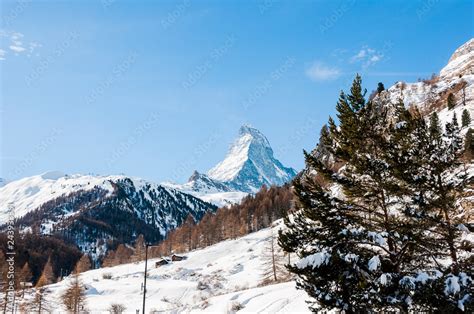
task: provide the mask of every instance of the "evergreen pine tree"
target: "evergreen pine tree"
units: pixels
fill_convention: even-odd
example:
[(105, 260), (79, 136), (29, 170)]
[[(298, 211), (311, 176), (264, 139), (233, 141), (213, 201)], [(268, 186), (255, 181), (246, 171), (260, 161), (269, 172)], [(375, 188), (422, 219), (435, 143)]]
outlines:
[(377, 93), (379, 94), (383, 91), (385, 90), (384, 84), (381, 82), (379, 82), (377, 88)]
[[(407, 309), (406, 296), (400, 295), (399, 279), (423, 262), (424, 258), (413, 259), (414, 251), (406, 249), (418, 234), (414, 232), (415, 222), (395, 214), (399, 211), (396, 201), (403, 199), (403, 187), (392, 176), (393, 170), (386, 161), (390, 147), (387, 134), (394, 122), (400, 130), (405, 121), (393, 121), (388, 118), (387, 104), (379, 102), (364, 103), (361, 80), (358, 75), (352, 86), (350, 95), (341, 94), (337, 106), (339, 126), (330, 120), (330, 135), (319, 141), (331, 154), (334, 161), (345, 164), (342, 170), (337, 171), (317, 155), (305, 153), (307, 167), (303, 179), (294, 183), (298, 211), (292, 219), (284, 219), (288, 229), (280, 233), (280, 242), (285, 251), (297, 253), (301, 260), (295, 265), (289, 265), (289, 269), (300, 277), (296, 284), (316, 300), (314, 310), (320, 306), (324, 309), (339, 308), (351, 314), (368, 308), (379, 309), (398, 307)], [(313, 174), (314, 170), (331, 184), (326, 188), (322, 187)], [(400, 117), (407, 115), (406, 110), (400, 110)]]
[[(314, 299), (313, 310), (338, 308), (348, 313), (370, 310), (429, 311), (453, 312), (459, 306), (470, 306), (467, 289), (472, 285), (467, 268), (467, 252), (462, 252), (460, 243), (464, 223), (468, 221), (458, 209), (455, 200), (466, 184), (466, 179), (458, 165), (462, 148), (456, 114), (443, 133), (436, 115), (432, 115), (429, 126), (416, 109), (410, 112), (400, 103), (394, 105), (379, 99), (366, 103), (359, 101), (355, 105), (350, 101), (359, 98), (341, 93), (337, 106), (339, 125), (329, 121), (329, 134), (320, 139), (319, 145), (325, 145), (333, 160), (343, 165), (340, 169), (328, 163), (318, 155), (305, 153), (306, 168), (301, 179), (294, 182), (294, 188), (297, 198), (295, 215), (285, 219), (286, 229), (280, 233), (279, 242), (286, 252), (296, 252), (301, 261), (287, 267), (298, 276), (297, 287), (303, 289)], [(351, 90), (360, 95), (360, 79), (356, 79)], [(324, 176), (329, 184), (323, 187), (316, 176)], [(393, 105), (395, 113), (387, 114)], [(445, 265), (446, 257), (450, 258), (449, 265)]]
[(466, 127), (470, 125), (471, 121), (471, 119), (469, 111), (466, 109), (464, 109), (462, 113), (462, 119), (461, 117), (462, 123), (462, 127)]
[(452, 110), (455, 106), (455, 98), (453, 93), (449, 93), (447, 100), (447, 106), (449, 110)]
[(463, 236), (466, 232), (465, 224), (469, 221), (469, 213), (457, 204), (457, 200), (464, 191), (470, 179), (461, 166), (461, 159), (463, 152), (463, 147), (455, 113), (451, 122), (447, 124), (441, 138), (430, 131), (431, 127), (425, 125), (423, 117), (419, 117), (414, 120), (414, 129), (406, 140), (409, 144), (402, 149), (400, 153), (407, 157), (405, 171), (396, 174), (403, 179), (411, 196), (410, 208), (405, 212), (405, 216), (414, 218), (419, 221), (419, 228), (424, 231), (424, 236), (416, 240), (415, 244), (424, 250), (424, 256), (428, 256), (432, 262), (422, 266), (417, 272), (418, 276), (406, 275), (401, 280), (404, 287), (404, 293), (409, 294), (413, 305), (417, 305), (419, 310), (433, 310), (443, 312), (453, 312), (472, 303), (468, 295), (473, 280), (467, 275), (473, 272), (469, 270), (472, 263), (469, 259), (468, 248), (461, 245)]
[(441, 139), (442, 131), (440, 123), (438, 116), (436, 112), (433, 112), (430, 117), (430, 120), (429, 131), (431, 135), (434, 139), (439, 140)]
[(362, 92), (362, 80), (361, 75), (357, 74), (354, 81), (354, 84), (352, 84), (350, 94), (347, 95), (347, 98), (351, 106), (354, 111), (358, 111), (364, 107), (365, 103), (365, 98), (364, 98), (367, 92), (365, 88)]

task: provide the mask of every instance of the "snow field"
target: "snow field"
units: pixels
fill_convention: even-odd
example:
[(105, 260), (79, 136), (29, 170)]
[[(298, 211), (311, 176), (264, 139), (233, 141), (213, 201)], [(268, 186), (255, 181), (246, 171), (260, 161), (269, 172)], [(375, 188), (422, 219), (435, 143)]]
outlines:
[[(270, 229), (265, 229), (234, 240), (228, 240), (203, 249), (190, 252), (185, 260), (155, 268), (155, 263), (159, 258), (150, 259), (148, 263), (147, 294), (147, 313), (154, 309), (159, 313), (203, 312), (212, 313), (252, 312), (275, 313), (309, 313), (305, 300), (307, 296), (305, 292), (295, 289), (295, 282), (289, 282), (259, 287), (263, 266), (262, 252), (266, 241), (270, 235)], [(79, 276), (87, 288), (87, 307), (93, 313), (106, 313), (110, 305), (114, 303), (123, 304), (127, 309), (126, 313), (133, 313), (142, 307), (142, 290), (144, 262), (140, 262), (93, 270), (83, 273)], [(50, 287), (51, 293), (49, 298), (57, 303), (56, 313), (65, 310), (60, 307), (58, 300), (66, 288), (70, 277)], [(103, 278), (111, 275), (111, 279)]]

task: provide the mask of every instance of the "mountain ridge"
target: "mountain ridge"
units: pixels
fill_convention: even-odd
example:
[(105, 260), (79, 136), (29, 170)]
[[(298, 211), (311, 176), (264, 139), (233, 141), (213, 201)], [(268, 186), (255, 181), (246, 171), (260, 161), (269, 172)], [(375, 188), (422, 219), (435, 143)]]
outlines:
[(447, 107), (447, 98), (451, 92), (455, 100), (456, 106), (461, 106), (468, 107), (472, 117), (474, 113), (468, 104), (474, 103), (474, 39), (473, 37), (455, 50), (444, 67), (440, 70), (438, 75), (435, 75), (430, 79), (421, 80), (415, 83), (409, 83), (401, 81), (396, 83), (388, 89), (380, 93), (379, 97), (388, 97), (392, 103), (396, 103), (401, 99), (406, 106), (417, 106), (421, 113), (425, 115), (429, 114), (434, 111), (438, 112)]
[[(167, 232), (181, 225), (189, 215), (197, 222), (209, 211), (215, 211), (218, 207), (200, 199), (172, 188), (149, 182), (142, 179), (124, 176), (62, 175), (57, 172), (49, 172), (44, 174), (25, 178), (11, 182), (0, 188), (0, 203), (11, 204), (15, 218), (15, 225), (23, 232), (31, 232), (49, 235), (54, 235), (71, 240), (79, 246), (83, 252), (90, 254), (96, 260), (100, 260), (106, 253), (109, 248), (108, 244), (114, 242), (132, 244), (139, 234), (143, 234), (148, 242), (154, 242), (164, 239)], [(0, 213), (0, 225), (6, 223), (9, 216), (9, 209), (3, 207)]]

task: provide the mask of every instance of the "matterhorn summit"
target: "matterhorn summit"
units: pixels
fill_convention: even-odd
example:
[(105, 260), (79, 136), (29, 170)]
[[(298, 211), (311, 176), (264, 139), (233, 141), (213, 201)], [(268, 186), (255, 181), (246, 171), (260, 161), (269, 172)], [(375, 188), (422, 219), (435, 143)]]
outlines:
[(224, 182), (234, 189), (247, 192), (255, 192), (259, 190), (262, 185), (281, 185), (292, 179), (297, 174), (294, 169), (285, 167), (275, 157), (269, 142), (265, 136), (258, 130), (248, 125), (243, 125), (239, 131), (239, 136), (234, 142), (224, 160), (208, 171), (208, 176), (212, 179), (222, 182)]
[(231, 146), (225, 158), (205, 174), (195, 171), (186, 184), (163, 183), (166, 185), (190, 194), (219, 206), (224, 206), (229, 204), (238, 203), (242, 198), (250, 193), (255, 193), (264, 185), (268, 186), (275, 185), (282, 185), (290, 181), (297, 174), (294, 169), (283, 166), (281, 162), (275, 158), (273, 151), (267, 138), (258, 130), (248, 125), (244, 125), (239, 129), (239, 134)]

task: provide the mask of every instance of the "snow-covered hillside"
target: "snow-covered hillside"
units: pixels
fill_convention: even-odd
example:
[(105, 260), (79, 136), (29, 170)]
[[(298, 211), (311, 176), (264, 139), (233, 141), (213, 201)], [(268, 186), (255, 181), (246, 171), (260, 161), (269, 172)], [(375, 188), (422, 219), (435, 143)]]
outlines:
[(195, 171), (186, 184), (176, 184), (168, 182), (162, 183), (164, 185), (181, 191), (190, 194), (207, 202), (214, 204), (219, 207), (223, 207), (240, 202), (242, 198), (248, 195), (248, 193), (240, 191), (235, 191), (225, 183), (214, 180), (210, 178), (205, 174)]
[(6, 179), (2, 178), (0, 178), (0, 187), (2, 187), (8, 183), (8, 181)]
[(147, 241), (155, 242), (163, 239), (168, 231), (178, 227), (190, 215), (198, 222), (208, 211), (215, 211), (217, 207), (200, 199), (172, 188), (159, 185), (141, 179), (121, 176), (67, 175), (57, 172), (50, 172), (13, 181), (0, 188), (0, 202), (10, 206), (3, 206), (0, 210), (0, 226), (5, 223), (12, 211), (16, 219), (16, 225), (22, 230), (65, 237), (75, 242), (83, 252), (89, 253), (96, 261), (107, 252), (106, 241), (116, 241), (131, 244), (139, 234), (143, 234)]
[[(90, 190), (97, 186), (101, 187), (110, 193), (114, 190), (110, 182), (122, 178), (122, 176), (109, 176), (73, 175), (69, 176), (57, 171), (53, 171), (38, 175), (24, 178), (11, 182), (0, 188), (0, 204), (13, 204), (14, 212), (14, 216), (18, 218), (22, 217), (31, 211), (36, 209), (43, 204), (57, 197), (75, 192), (79, 190)], [(5, 222), (8, 213), (4, 211), (0, 211), (0, 224)]]
[[(153, 196), (145, 194), (153, 193), (158, 188), (164, 188), (158, 185), (139, 178), (135, 178), (122, 175), (101, 176), (95, 175), (83, 175), (79, 174), (71, 175), (67, 175), (57, 171), (53, 171), (38, 175), (24, 178), (11, 182), (0, 188), (0, 203), (13, 205), (15, 218), (19, 218), (24, 216), (28, 213), (39, 208), (40, 206), (57, 198), (81, 191), (88, 191), (99, 188), (107, 192), (106, 197), (111, 195), (115, 190), (114, 184), (124, 181), (129, 181), (138, 190), (145, 192), (150, 192), (144, 194), (146, 199), (152, 200)], [(2, 208), (0, 212), (0, 224), (5, 222), (8, 213), (6, 208)], [(170, 194), (183, 194), (171, 188), (166, 188)]]
[(444, 68), (440, 72), (439, 76), (432, 79), (413, 83), (399, 82), (382, 93), (395, 103), (402, 99), (406, 106), (415, 105), (420, 108), (422, 113), (428, 114), (434, 110), (439, 111), (447, 106), (447, 98), (450, 92), (454, 94), (456, 105), (461, 106), (468, 106), (472, 116), (474, 117), (474, 39), (470, 39), (455, 51)]
[[(270, 233), (270, 229), (265, 229), (234, 240), (225, 241), (203, 249), (190, 252), (185, 260), (155, 268), (155, 262), (160, 259), (152, 259), (148, 262), (149, 276), (147, 280), (147, 313), (154, 310), (164, 313), (194, 312), (231, 313), (240, 308), (242, 312), (289, 313), (309, 312), (305, 300), (307, 296), (304, 291), (296, 290), (294, 282), (283, 283), (259, 287), (263, 266), (262, 252)], [(126, 313), (133, 313), (142, 306), (142, 293), (141, 286), (143, 282), (144, 262), (140, 262), (93, 270), (80, 275), (87, 288), (87, 307), (94, 313), (104, 313), (113, 302), (126, 305)], [(59, 297), (66, 288), (70, 278), (50, 286), (51, 294), (50, 298), (56, 304), (55, 313), (61, 311)], [(112, 275), (112, 279), (104, 279), (108, 274)]]

